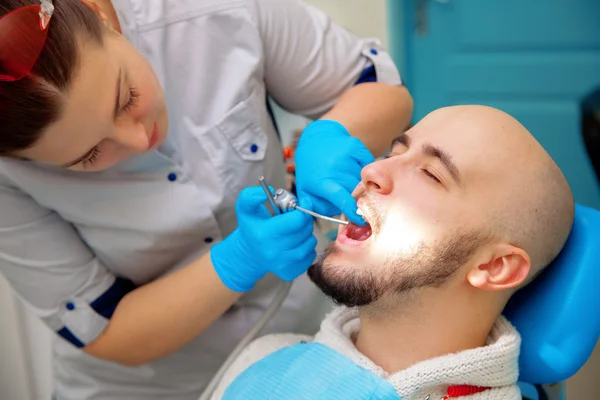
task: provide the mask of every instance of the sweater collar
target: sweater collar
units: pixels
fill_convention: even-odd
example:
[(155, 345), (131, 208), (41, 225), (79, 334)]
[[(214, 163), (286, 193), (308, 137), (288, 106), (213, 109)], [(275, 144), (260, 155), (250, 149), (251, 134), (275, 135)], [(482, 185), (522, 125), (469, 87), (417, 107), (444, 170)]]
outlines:
[(422, 361), (404, 370), (389, 374), (357, 350), (351, 338), (360, 328), (359, 312), (357, 308), (336, 307), (324, 320), (319, 331), (315, 337), (315, 341), (328, 346), (351, 359), (360, 366), (374, 373), (392, 384), (402, 399), (441, 398), (446, 394), (449, 385), (468, 385), (496, 388), (516, 385), (518, 377), (518, 360), (520, 345), (520, 336), (514, 327), (502, 316), (498, 318), (489, 335), (485, 346), (442, 356)]

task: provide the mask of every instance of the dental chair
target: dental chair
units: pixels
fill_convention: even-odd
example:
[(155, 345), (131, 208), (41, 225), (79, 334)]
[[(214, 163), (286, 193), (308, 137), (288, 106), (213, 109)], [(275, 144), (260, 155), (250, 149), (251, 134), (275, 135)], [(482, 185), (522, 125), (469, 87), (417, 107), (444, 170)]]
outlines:
[[(513, 323), (522, 336), (522, 344), (519, 362), (520, 372), (519, 380), (524, 399), (537, 400), (565, 400), (564, 381), (574, 375), (588, 360), (600, 336), (600, 211), (576, 204), (574, 225), (565, 247), (556, 259), (536, 280), (513, 296), (504, 311), (504, 315)], [(590, 393), (590, 398), (600, 398), (598, 393)]]

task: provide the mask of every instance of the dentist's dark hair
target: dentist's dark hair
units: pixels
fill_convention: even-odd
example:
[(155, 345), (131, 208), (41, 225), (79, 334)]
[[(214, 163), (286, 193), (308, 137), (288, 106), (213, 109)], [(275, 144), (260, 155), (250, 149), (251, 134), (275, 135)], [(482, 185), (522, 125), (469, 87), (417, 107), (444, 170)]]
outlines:
[[(102, 45), (104, 27), (97, 15), (80, 0), (53, 0), (55, 10), (50, 22), (46, 42), (38, 60), (29, 75), (20, 80), (12, 82), (0, 82), (0, 156), (12, 156), (17, 152), (31, 147), (38, 141), (47, 127), (59, 119), (63, 110), (66, 94), (69, 90), (80, 63), (80, 45), (86, 41)], [(40, 5), (39, 0), (0, 0), (0, 18), (12, 11), (24, 6)]]

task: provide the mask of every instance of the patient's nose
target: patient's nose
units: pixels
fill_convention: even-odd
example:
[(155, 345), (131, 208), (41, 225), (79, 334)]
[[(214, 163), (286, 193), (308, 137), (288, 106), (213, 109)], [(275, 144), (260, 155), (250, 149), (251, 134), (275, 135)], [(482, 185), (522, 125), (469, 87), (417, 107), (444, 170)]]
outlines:
[(362, 180), (367, 189), (367, 190), (376, 192), (382, 194), (389, 194), (393, 188), (393, 181), (389, 170), (386, 166), (384, 161), (380, 161), (378, 162), (372, 163), (363, 168), (361, 174)]

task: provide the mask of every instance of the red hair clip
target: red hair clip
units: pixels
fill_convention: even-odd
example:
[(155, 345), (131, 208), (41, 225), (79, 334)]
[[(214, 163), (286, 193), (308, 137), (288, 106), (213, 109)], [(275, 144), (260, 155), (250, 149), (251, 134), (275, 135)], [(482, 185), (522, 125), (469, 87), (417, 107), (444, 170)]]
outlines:
[(0, 59), (0, 81), (15, 81), (21, 79), (30, 73), (41, 53), (46, 41), (49, 24), (54, 11), (54, 7), (51, 0), (41, 0), (39, 6), (25, 6), (14, 10), (0, 18)]

